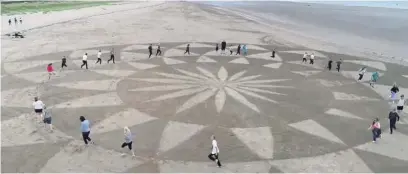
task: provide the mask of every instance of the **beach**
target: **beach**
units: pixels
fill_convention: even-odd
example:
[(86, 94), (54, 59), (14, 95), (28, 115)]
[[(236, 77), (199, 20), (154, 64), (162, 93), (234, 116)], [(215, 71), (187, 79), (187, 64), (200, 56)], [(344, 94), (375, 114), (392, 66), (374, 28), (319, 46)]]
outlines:
[[(408, 78), (406, 50), (408, 26), (404, 9), (398, 9), (284, 2), (218, 2), (121, 1), (89, 7), (66, 10), (47, 7), (48, 11), (15, 15), (2, 15), (1, 42), (1, 132), (2, 172), (9, 173), (241, 173), (403, 173), (408, 170), (408, 109), (396, 111), (402, 116), (393, 130), (389, 118), (390, 111), (402, 102), (401, 95), (408, 95)], [(6, 34), (20, 31), (26, 38), (12, 38)], [(397, 95), (391, 95), (390, 90), (395, 83), (399, 88)], [(381, 123), (382, 136), (373, 126)], [(47, 121), (41, 119), (41, 110), (47, 113)]]

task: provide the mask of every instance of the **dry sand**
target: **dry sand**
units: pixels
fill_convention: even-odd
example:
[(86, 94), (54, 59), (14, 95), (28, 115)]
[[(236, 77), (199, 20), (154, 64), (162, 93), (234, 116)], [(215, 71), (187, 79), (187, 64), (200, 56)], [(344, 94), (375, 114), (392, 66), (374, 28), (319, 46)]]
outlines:
[[(58, 51), (71, 50), (93, 46), (132, 43), (143, 43), (195, 41), (217, 42), (223, 40), (235, 42), (263, 44), (268, 43), (277, 43), (289, 46), (304, 46), (314, 49), (355, 55), (387, 60), (394, 57), (394, 62), (401, 63), (403, 59), (400, 52), (395, 52), (403, 48), (397, 48), (389, 42), (384, 40), (379, 41), (341, 32), (330, 34), (333, 30), (320, 29), (311, 25), (302, 25), (305, 29), (298, 28), (297, 21), (293, 21), (266, 13), (255, 13), (238, 8), (229, 9), (225, 8), (214, 8), (210, 6), (184, 2), (131, 2), (110, 6), (102, 6), (44, 14), (40, 13), (20, 16), (24, 19), (24, 24), (16, 30), (26, 29), (26, 39), (12, 39), (2, 36), (2, 61), (10, 61), (41, 54)], [(2, 34), (16, 29), (7, 25), (8, 16), (2, 16)], [(320, 38), (305, 30), (320, 34)], [(399, 55), (393, 56), (392, 52)], [(268, 20), (264, 19), (267, 15)]]

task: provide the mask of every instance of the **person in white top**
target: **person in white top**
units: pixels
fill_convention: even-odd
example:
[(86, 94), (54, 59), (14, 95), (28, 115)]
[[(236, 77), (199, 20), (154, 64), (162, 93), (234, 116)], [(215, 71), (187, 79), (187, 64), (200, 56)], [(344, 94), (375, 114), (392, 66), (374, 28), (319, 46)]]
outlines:
[(399, 115), (403, 114), (404, 105), (408, 105), (408, 101), (404, 98), (404, 95), (401, 95), (399, 100), (397, 104), (397, 111)]
[(222, 166), (221, 163), (219, 159), (219, 149), (217, 143), (216, 139), (215, 141), (215, 136), (213, 135), (211, 136), (212, 142), (212, 150), (210, 154), (208, 156), (209, 159), (216, 162), (219, 168), (220, 167)]
[(100, 49), (99, 52), (97, 54), (97, 62), (95, 63), (96, 65), (99, 61), (100, 65), (102, 63), (101, 56), (102, 54)]
[(359, 71), (359, 76), (358, 81), (361, 81), (365, 73), (367, 68), (366, 67), (362, 67)]
[(312, 64), (314, 64), (314, 57), (315, 57), (313, 52), (310, 56), (310, 64), (314, 65)]
[(86, 66), (86, 69), (88, 69), (87, 58), (88, 58), (88, 54), (86, 52), (83, 56), (82, 60), (83, 64), (81, 66), (81, 70), (83, 66)]
[(303, 56), (302, 63), (305, 62), (306, 64), (307, 60), (308, 54), (306, 51)]
[(35, 97), (34, 100), (33, 104), (32, 104), (34, 108), (34, 111), (37, 115), (40, 122), (43, 120), (43, 109), (45, 105), (42, 101), (37, 98), (39, 97)]

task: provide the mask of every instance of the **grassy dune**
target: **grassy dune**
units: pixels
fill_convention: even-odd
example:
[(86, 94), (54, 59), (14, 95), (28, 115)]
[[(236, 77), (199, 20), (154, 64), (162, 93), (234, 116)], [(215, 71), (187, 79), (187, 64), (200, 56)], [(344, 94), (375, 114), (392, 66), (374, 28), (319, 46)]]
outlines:
[(1, 5), (1, 14), (11, 15), (28, 13), (43, 12), (45, 13), (53, 11), (59, 11), (72, 9), (76, 9), (95, 6), (113, 4), (113, 2), (95, 1), (62, 1), (58, 2), (54, 1), (33, 1), (31, 2), (2, 2)]

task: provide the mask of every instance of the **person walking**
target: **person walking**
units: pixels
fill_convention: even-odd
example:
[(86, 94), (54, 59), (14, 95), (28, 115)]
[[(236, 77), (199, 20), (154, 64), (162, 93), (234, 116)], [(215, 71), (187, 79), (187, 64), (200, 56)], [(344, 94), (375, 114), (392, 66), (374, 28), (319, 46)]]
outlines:
[(35, 97), (34, 100), (33, 104), (31, 105), (33, 105), (35, 114), (36, 114), (39, 121), (40, 123), (43, 119), (43, 109), (45, 105), (42, 101), (37, 98), (39, 97)]
[(54, 69), (52, 65), (52, 63), (49, 63), (47, 67), (47, 71), (49, 75), (49, 79), (47, 80), (50, 80), (51, 76), (54, 75), (55, 75)]
[(97, 64), (99, 62), (101, 65), (102, 61), (101, 56), (102, 54), (100, 49), (97, 54), (97, 60), (95, 64)]
[(390, 89), (391, 93), (390, 98), (393, 104), (394, 102), (395, 104), (395, 102), (397, 99), (397, 95), (399, 91), (399, 89), (396, 83), (394, 83), (392, 88)]
[(375, 83), (376, 83), (379, 78), (379, 74), (378, 71), (375, 71), (374, 73), (373, 71), (370, 82), (370, 86), (374, 88)]
[(113, 47), (110, 53), (110, 58), (107, 62), (108, 64), (111, 60), (112, 61), (114, 65), (115, 63), (115, 59), (114, 50)]
[(212, 142), (212, 150), (210, 154), (208, 156), (209, 159), (216, 162), (219, 168), (220, 167), (222, 166), (221, 163), (219, 159), (219, 149), (217, 143), (217, 142), (214, 135), (211, 136)]
[(237, 48), (237, 52), (236, 55), (241, 55), (241, 45), (239, 44)]
[(216, 53), (218, 53), (219, 47), (218, 43), (217, 42), (215, 49)]
[(16, 25), (18, 24), (17, 18), (15, 16), (14, 20)]
[(83, 64), (82, 63), (81, 68), (82, 70), (83, 66), (86, 66), (86, 69), (88, 69), (87, 58), (88, 60), (88, 55), (86, 52), (83, 56), (82, 60)]
[(381, 136), (381, 126), (378, 118), (374, 119), (374, 120), (370, 126), (369, 129), (370, 130), (372, 131), (373, 142), (376, 142), (377, 138), (380, 138)]
[(310, 56), (310, 64), (313, 65), (314, 63), (314, 59), (315, 57), (313, 52)]
[(402, 115), (403, 113), (404, 105), (408, 105), (408, 100), (405, 99), (404, 95), (401, 95), (399, 101), (397, 103), (397, 111), (399, 115)]
[(393, 132), (393, 130), (396, 130), (396, 122), (399, 121), (400, 117), (397, 112), (397, 109), (395, 108), (394, 107), (392, 111), (390, 111), (388, 119), (389, 119), (390, 125), (390, 134), (394, 133)]
[(243, 55), (246, 56), (247, 56), (248, 50), (247, 51), (247, 46), (245, 45), (243, 45)]
[(160, 42), (157, 47), (156, 57), (157, 56), (159, 55), (160, 57), (162, 53), (161, 51)]
[(302, 63), (306, 63), (307, 61), (308, 53), (306, 51), (303, 56)]
[(149, 57), (150, 59), (153, 53), (153, 50), (152, 45), (151, 43), (148, 48), (149, 53)]
[(185, 54), (184, 52), (184, 56), (187, 52), (189, 56), (190, 54), (190, 44), (187, 44)]
[(342, 59), (340, 59), (340, 60), (336, 62), (337, 66), (337, 68), (336, 68), (338, 72), (340, 72), (340, 68), (342, 63)]
[(362, 67), (359, 71), (358, 75), (359, 74), (358, 82), (359, 81), (361, 81), (366, 71), (366, 67)]
[(133, 157), (135, 157), (135, 154), (132, 148), (132, 141), (133, 139), (132, 134), (129, 128), (128, 127), (124, 127), (124, 134), (125, 138), (124, 136), (125, 140), (124, 142), (121, 146), (121, 148), (123, 148), (127, 146), (128, 148), (131, 152)]
[(91, 144), (95, 144), (94, 143), (89, 136), (90, 136), (90, 122), (87, 120), (86, 120), (84, 116), (80, 116), (81, 125), (80, 129), (81, 128), (82, 135), (85, 145), (89, 145), (88, 144), (89, 141)]
[(10, 26), (12, 22), (10, 18), (8, 21), (8, 22)]
[(52, 117), (51, 110), (45, 106), (44, 107), (44, 117), (43, 121), (45, 125), (46, 128), (48, 124), (48, 126), (50, 131), (53, 131), (53, 127), (51, 121), (52, 121)]
[(61, 70), (60, 71), (65, 67), (67, 67), (66, 62), (66, 58), (67, 57), (63, 56), (61, 64)]
[(275, 58), (275, 54), (276, 54), (275, 48), (272, 52), (272, 53), (271, 57), (274, 58)]
[(221, 54), (225, 54), (226, 46), (227, 44), (225, 40), (223, 42), (222, 40), (221, 47)]
[(327, 67), (330, 72), (332, 68), (332, 66), (333, 60), (332, 62), (331, 58), (328, 62), (328, 66)]
[(21, 25), (22, 23), (23, 22), (21, 17), (19, 19)]

